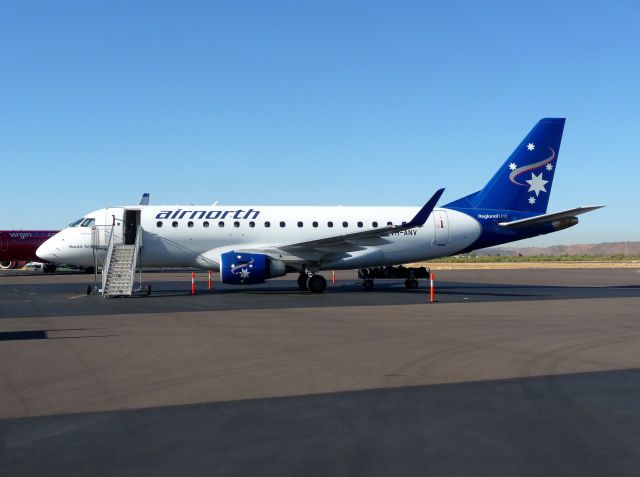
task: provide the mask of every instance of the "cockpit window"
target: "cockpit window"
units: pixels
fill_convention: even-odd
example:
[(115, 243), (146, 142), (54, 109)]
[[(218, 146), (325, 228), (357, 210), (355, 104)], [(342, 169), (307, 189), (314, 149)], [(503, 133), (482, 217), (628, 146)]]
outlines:
[(79, 225), (79, 224), (85, 220), (86, 220), (85, 218), (81, 218), (76, 221), (73, 222), (68, 225), (68, 227), (75, 227)]
[(91, 218), (87, 218), (82, 222), (80, 226), (83, 227), (92, 227), (95, 223), (95, 219)]

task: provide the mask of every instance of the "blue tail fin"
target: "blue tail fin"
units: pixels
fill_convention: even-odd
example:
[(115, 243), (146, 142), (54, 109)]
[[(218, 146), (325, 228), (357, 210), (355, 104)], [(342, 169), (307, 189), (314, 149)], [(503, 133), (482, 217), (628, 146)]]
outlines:
[(565, 120), (564, 118), (545, 118), (538, 122), (482, 190), (446, 205), (451, 208), (464, 208), (524, 211), (538, 213), (546, 212), (558, 156)]

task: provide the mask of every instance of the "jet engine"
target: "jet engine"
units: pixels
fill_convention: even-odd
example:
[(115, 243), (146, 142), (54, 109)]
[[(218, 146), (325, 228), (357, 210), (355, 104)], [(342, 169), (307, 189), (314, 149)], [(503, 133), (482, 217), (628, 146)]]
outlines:
[(242, 253), (232, 251), (220, 254), (220, 267), (221, 279), (223, 283), (245, 285), (264, 283), (266, 279), (282, 276), (286, 274), (286, 267), (283, 261), (273, 259), (264, 254)]
[(28, 262), (24, 261), (9, 260), (0, 262), (0, 268), (3, 269), (18, 269), (24, 267)]

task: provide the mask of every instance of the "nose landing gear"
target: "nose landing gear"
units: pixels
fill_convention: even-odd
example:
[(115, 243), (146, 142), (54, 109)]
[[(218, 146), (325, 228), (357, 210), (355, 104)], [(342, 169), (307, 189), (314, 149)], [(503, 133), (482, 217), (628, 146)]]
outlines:
[(57, 267), (55, 264), (51, 263), (45, 263), (43, 266), (43, 273), (55, 273)]

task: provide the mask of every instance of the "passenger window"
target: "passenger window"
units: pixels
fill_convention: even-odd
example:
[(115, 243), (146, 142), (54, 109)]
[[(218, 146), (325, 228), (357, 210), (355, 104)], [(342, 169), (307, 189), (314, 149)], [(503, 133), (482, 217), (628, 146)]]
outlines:
[(299, 228), (303, 227), (303, 222), (299, 221), (298, 220), (297, 225)]
[(373, 227), (376, 228), (378, 227), (378, 223), (377, 221), (373, 221), (372, 224)]
[(158, 221), (157, 224), (156, 224), (158, 228), (161, 228), (163, 226), (163, 222), (162, 221)]
[(390, 221), (388, 221), (387, 224), (387, 226), (391, 226), (394, 224)]
[(188, 227), (193, 227), (194, 223), (191, 221), (188, 222)]
[(221, 227), (221, 228), (225, 226), (225, 225), (224, 221), (220, 221), (219, 223), (219, 227)]
[(342, 224), (343, 227), (346, 228), (348, 227), (348, 223), (347, 221), (343, 221)]
[(174, 227), (174, 228), (178, 226), (178, 222), (177, 221), (173, 221), (172, 223), (172, 227)]
[(234, 221), (234, 227), (237, 228), (241, 225), (240, 224), (239, 221)]
[(256, 227), (255, 226), (255, 222), (251, 221), (250, 223), (249, 221), (249, 226), (252, 228)]
[(359, 221), (358, 223), (357, 221), (357, 226), (360, 228), (364, 227), (363, 226), (363, 222)]
[(286, 224), (284, 223), (286, 222), (282, 221), (280, 223), (280, 227), (283, 228), (284, 228)]
[(207, 228), (209, 227), (209, 223), (208, 221), (204, 221), (203, 223), (203, 227)]
[(270, 227), (270, 223), (269, 221), (265, 221), (264, 225), (267, 229), (268, 228)]
[(319, 227), (318, 226), (318, 222), (317, 221), (313, 221), (315, 222), (312, 222), (312, 226), (315, 228)]
[(330, 220), (327, 224), (328, 227), (331, 228), (333, 227), (333, 222), (331, 221)]

